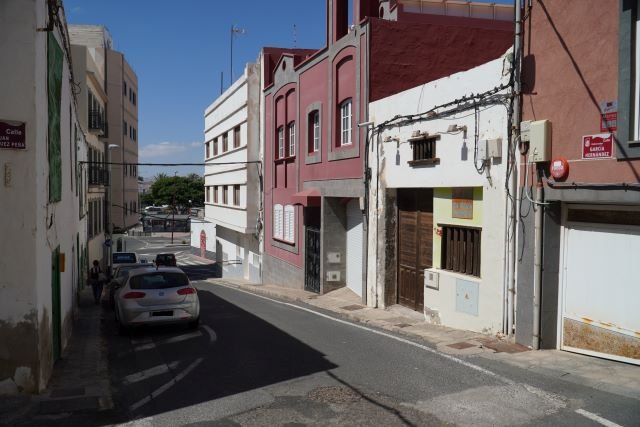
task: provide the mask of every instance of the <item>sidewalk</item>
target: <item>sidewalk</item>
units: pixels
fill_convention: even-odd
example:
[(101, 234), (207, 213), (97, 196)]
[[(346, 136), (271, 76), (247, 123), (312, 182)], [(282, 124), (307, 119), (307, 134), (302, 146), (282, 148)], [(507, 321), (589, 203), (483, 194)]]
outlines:
[(636, 366), (557, 350), (546, 350), (534, 351), (508, 340), (482, 334), (435, 325), (425, 322), (423, 314), (398, 305), (385, 309), (374, 309), (361, 304), (361, 299), (347, 288), (342, 288), (324, 295), (318, 295), (304, 290), (285, 288), (272, 285), (257, 285), (236, 279), (208, 279), (211, 283), (243, 290), (277, 299), (301, 302), (317, 308), (335, 313), (341, 317), (415, 339), (423, 340), (443, 353), (459, 356), (476, 356), (503, 362), (536, 373), (595, 388), (612, 393), (640, 400), (640, 368)]
[(0, 400), (0, 425), (14, 425), (28, 417), (32, 420), (39, 417), (57, 417), (63, 414), (103, 411), (113, 408), (110, 387), (106, 343), (102, 334), (102, 308), (94, 304), (90, 288), (86, 288), (79, 297), (79, 309), (74, 323), (72, 337), (60, 360), (56, 362), (47, 389), (39, 395), (29, 396), (20, 396), (16, 398)]

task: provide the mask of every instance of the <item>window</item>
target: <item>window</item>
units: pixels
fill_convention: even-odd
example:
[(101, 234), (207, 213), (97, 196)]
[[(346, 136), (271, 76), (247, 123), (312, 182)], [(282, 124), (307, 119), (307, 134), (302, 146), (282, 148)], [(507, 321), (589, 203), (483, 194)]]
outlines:
[(418, 165), (431, 164), (438, 163), (439, 160), (436, 156), (436, 141), (441, 137), (437, 136), (424, 138), (423, 137), (410, 141), (414, 158), (408, 162), (411, 166)]
[(131, 103), (132, 101), (132, 91), (130, 87), (129, 89), (129, 99)]
[(129, 126), (129, 138), (132, 139), (133, 139), (132, 133), (133, 135), (132, 128), (133, 130), (132, 126)]
[(210, 142), (206, 142), (205, 145), (205, 158), (209, 158), (210, 156)]
[(133, 105), (136, 105), (137, 101), (137, 97), (135, 92), (133, 92), (132, 95), (132, 101)]
[(123, 135), (125, 136), (127, 135), (127, 131), (128, 125), (126, 121), (123, 121)]
[(228, 134), (226, 133), (222, 135), (222, 151), (223, 153), (228, 151)]
[(319, 111), (315, 110), (309, 114), (308, 125), (308, 130), (309, 152), (318, 152), (320, 149), (320, 118)]
[(205, 199), (206, 203), (209, 203), (210, 201), (210, 188), (211, 187), (207, 186), (205, 188)]
[(127, 85), (126, 81), (123, 81), (123, 96), (126, 96), (127, 94)]
[(294, 235), (295, 237), (295, 208), (291, 205), (287, 205), (284, 210), (284, 240), (288, 241), (293, 243), (295, 240)]
[(341, 121), (341, 146), (348, 145), (352, 144), (352, 102), (350, 98), (342, 103), (340, 107)]
[(234, 187), (233, 202), (234, 206), (240, 206), (240, 185), (234, 185)]
[(442, 225), (441, 254), (441, 269), (470, 275), (480, 277), (481, 253), (481, 229), (458, 226)]
[(277, 132), (278, 142), (278, 159), (280, 159), (284, 158), (285, 154), (284, 137), (284, 131), (283, 127), (279, 127)]
[(213, 143), (213, 156), (217, 156), (218, 154), (218, 138), (214, 138)]
[(224, 185), (226, 186), (221, 187), (223, 188), (223, 204), (227, 205), (228, 203), (228, 186)]
[(295, 156), (296, 152), (295, 147), (295, 122), (293, 122), (288, 125), (289, 150), (289, 153), (288, 153), (290, 157)]
[(240, 147), (240, 126), (238, 126), (234, 128), (233, 134), (234, 138), (233, 147), (236, 148)]
[(283, 206), (279, 204), (274, 205), (273, 228), (273, 237), (277, 239), (283, 239)]
[(217, 204), (218, 202), (218, 186), (213, 186), (213, 202)]

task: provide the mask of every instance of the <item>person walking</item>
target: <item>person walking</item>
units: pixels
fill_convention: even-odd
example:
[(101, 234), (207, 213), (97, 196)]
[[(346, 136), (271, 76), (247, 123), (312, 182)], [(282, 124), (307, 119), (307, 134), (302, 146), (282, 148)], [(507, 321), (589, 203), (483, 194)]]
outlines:
[(103, 284), (102, 276), (103, 276), (98, 260), (94, 260), (93, 265), (90, 271), (90, 281), (93, 292), (94, 300), (95, 304), (98, 305), (101, 297)]

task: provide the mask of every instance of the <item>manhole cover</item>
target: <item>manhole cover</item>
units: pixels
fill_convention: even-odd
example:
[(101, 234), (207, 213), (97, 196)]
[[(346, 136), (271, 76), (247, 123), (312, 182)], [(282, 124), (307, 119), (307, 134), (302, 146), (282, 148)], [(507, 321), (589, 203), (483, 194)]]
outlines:
[(406, 323), (401, 323), (399, 324), (394, 325), (399, 328), (405, 328), (413, 325)]
[(354, 304), (355, 305), (350, 305), (342, 307), (340, 308), (344, 310), (351, 311), (359, 310), (365, 307), (362, 307), (364, 306)]
[(360, 395), (355, 392), (350, 388), (338, 386), (326, 386), (317, 388), (308, 393), (308, 397), (312, 400), (325, 403), (342, 404), (357, 402), (360, 398)]
[(457, 342), (459, 343), (450, 344), (446, 346), (459, 350), (468, 349), (466, 348), (476, 347), (476, 345), (466, 342)]

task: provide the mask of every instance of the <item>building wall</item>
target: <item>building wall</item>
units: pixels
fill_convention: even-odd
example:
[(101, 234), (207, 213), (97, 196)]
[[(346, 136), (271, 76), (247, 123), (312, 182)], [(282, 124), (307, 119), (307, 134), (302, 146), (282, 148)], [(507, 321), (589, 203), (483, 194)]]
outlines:
[[(550, 120), (552, 128), (551, 158), (565, 158), (569, 164), (569, 175), (552, 186), (545, 179), (544, 192), (545, 200), (554, 204), (543, 208), (543, 260), (545, 268), (542, 274), (540, 338), (540, 348), (557, 348), (559, 344), (558, 327), (561, 262), (561, 232), (564, 228), (561, 211), (569, 203), (610, 205), (602, 208), (615, 210), (615, 206), (639, 205), (640, 197), (637, 191), (632, 191), (615, 184), (624, 183), (637, 184), (639, 175), (640, 160), (628, 140), (634, 137), (623, 127), (630, 124), (622, 119), (630, 112), (622, 99), (625, 94), (623, 78), (633, 80), (630, 55), (619, 56), (621, 37), (632, 37), (623, 27), (621, 19), (623, 9), (636, 2), (602, 1), (548, 0), (535, 3), (528, 13), (525, 29), (523, 76), (523, 120)], [(525, 345), (533, 345), (534, 252), (534, 208), (526, 198), (521, 204), (518, 231), (518, 239), (516, 341)], [(600, 126), (600, 103), (618, 100), (618, 131), (614, 132), (613, 159), (582, 160), (582, 136), (602, 133)], [(521, 186), (527, 174), (528, 190), (535, 179), (533, 166), (525, 167), (526, 158), (522, 156), (520, 168)], [(577, 187), (561, 188), (568, 183), (578, 183)], [(598, 188), (603, 184), (612, 184)]]
[[(18, 0), (10, 0), (0, 3), (0, 56), (12, 59), (12, 66), (4, 70), (0, 85), (3, 96), (0, 106), (0, 120), (12, 120), (26, 123), (26, 150), (2, 149), (0, 164), (11, 175), (0, 183), (0, 200), (12, 200), (2, 205), (0, 232), (5, 242), (0, 248), (0, 353), (0, 394), (30, 393), (40, 391), (46, 386), (53, 365), (52, 308), (52, 253), (58, 246), (65, 255), (65, 271), (60, 276), (60, 337), (62, 349), (66, 346), (72, 331), (72, 314), (76, 299), (79, 271), (76, 259), (77, 240), (84, 238), (75, 187), (74, 131), (77, 121), (73, 99), (68, 61), (63, 60), (61, 82), (60, 131), (62, 171), (61, 180), (62, 197), (59, 202), (49, 203), (49, 164), (47, 148), (48, 123), (47, 90), (47, 32), (39, 32), (35, 29), (45, 26), (47, 9), (45, 1), (34, 1), (27, 4)], [(59, 30), (55, 29), (52, 33), (64, 50)], [(79, 161), (86, 160), (85, 151), (80, 151)]]
[[(139, 223), (140, 214), (137, 173), (139, 143), (138, 106), (139, 102), (138, 81), (136, 74), (122, 53), (112, 50), (107, 50), (107, 84), (109, 100), (108, 105), (108, 123), (109, 127), (108, 144), (113, 144), (118, 146), (109, 150), (110, 162), (115, 163), (111, 167), (111, 185), (110, 189), (111, 207), (111, 223), (121, 229), (127, 229)], [(136, 100), (134, 104), (130, 98), (129, 91), (134, 91)], [(130, 128), (135, 129), (137, 137), (131, 138)], [(127, 94), (123, 92), (125, 81)]]
[[(440, 281), (439, 291), (425, 288), (424, 305), (427, 320), (452, 327), (491, 333), (500, 332), (502, 325), (504, 290), (504, 250), (506, 201), (505, 185), (508, 121), (506, 108), (500, 104), (483, 106), (478, 116), (478, 141), (501, 139), (502, 157), (490, 160), (488, 171), (479, 174), (474, 165), (475, 137), (476, 122), (471, 108), (444, 119), (436, 118), (403, 126), (387, 128), (373, 138), (378, 142), (369, 160), (372, 170), (368, 209), (370, 232), (368, 236), (369, 259), (367, 279), (368, 301), (370, 305), (383, 306), (397, 302), (396, 242), (397, 222), (395, 211), (395, 188), (434, 188), (433, 235), (433, 271), (439, 272)], [(369, 104), (369, 114), (378, 124), (399, 115), (420, 113), (469, 95), (483, 93), (509, 81), (509, 68), (504, 64), (509, 52), (503, 56), (476, 67), (399, 93)], [(440, 269), (441, 241), (439, 224), (477, 226), (482, 227), (481, 264), (481, 277), (468, 276)], [(410, 167), (407, 162), (413, 158), (412, 148), (408, 140), (416, 131), (441, 136), (435, 145), (439, 164), (423, 167)], [(471, 220), (452, 218), (452, 187), (474, 187), (473, 216)], [(456, 308), (459, 279), (477, 284), (479, 291), (477, 316), (464, 313)], [(467, 127), (467, 132), (447, 133), (451, 124)]]
[[(254, 238), (260, 224), (260, 176), (262, 169), (256, 164), (260, 155), (259, 131), (260, 123), (260, 64), (248, 64), (242, 77), (238, 80), (207, 108), (205, 114), (205, 182), (205, 220), (215, 224), (216, 230), (213, 241), (217, 261), (221, 267), (223, 277), (231, 277), (242, 278), (256, 282), (260, 281), (260, 258), (259, 239)], [(239, 126), (240, 146), (234, 148), (234, 130)], [(239, 185), (239, 205), (234, 205), (234, 185)], [(223, 151), (223, 134), (228, 137), (228, 151)], [(223, 193), (226, 186), (228, 193), (227, 203), (224, 204)], [(217, 154), (214, 156), (214, 141), (217, 137)], [(213, 193), (217, 190), (217, 198)], [(228, 163), (222, 165), (216, 163)]]

